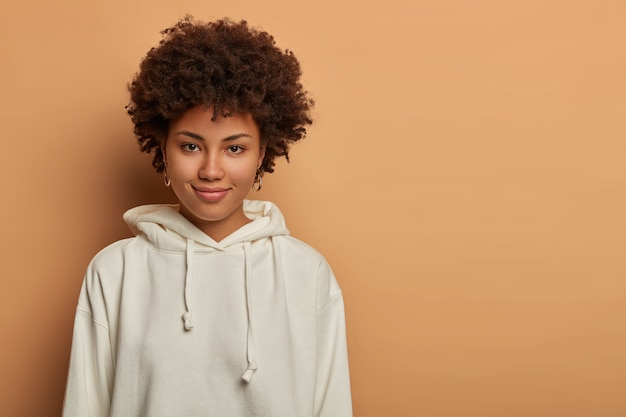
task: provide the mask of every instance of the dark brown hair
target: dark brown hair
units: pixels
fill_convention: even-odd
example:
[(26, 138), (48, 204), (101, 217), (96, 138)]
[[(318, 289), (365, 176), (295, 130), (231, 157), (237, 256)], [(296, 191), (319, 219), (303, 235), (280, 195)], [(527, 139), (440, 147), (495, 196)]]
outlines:
[(250, 113), (260, 130), (261, 141), (266, 149), (261, 169), (266, 172), (273, 172), (274, 158), (282, 156), (288, 157), (289, 148), (292, 143), (305, 137), (307, 125), (312, 124), (311, 115), (313, 101), (300, 83), (301, 70), (299, 63), (291, 51), (278, 49), (271, 34), (251, 27), (245, 21), (235, 22), (225, 19), (207, 23), (197, 22), (189, 15), (175, 25), (161, 32), (163, 37), (158, 46), (151, 49), (141, 63), (140, 69), (129, 86), (130, 100), (127, 110), (134, 125), (134, 131), (141, 150), (148, 153), (155, 151), (153, 165), (159, 173), (165, 169), (161, 147), (167, 135), (170, 120), (179, 116), (195, 105), (214, 106), (214, 119), (220, 116), (226, 117), (238, 112)]

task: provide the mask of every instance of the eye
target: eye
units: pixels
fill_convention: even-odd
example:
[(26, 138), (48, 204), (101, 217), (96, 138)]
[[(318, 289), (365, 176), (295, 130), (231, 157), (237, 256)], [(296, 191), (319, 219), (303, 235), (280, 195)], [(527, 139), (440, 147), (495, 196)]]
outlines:
[(236, 154), (243, 152), (244, 149), (241, 146), (237, 145), (233, 145), (228, 147), (228, 151), (231, 153)]
[(196, 144), (192, 143), (186, 143), (181, 146), (183, 150), (191, 152), (194, 152), (199, 150), (199, 148)]

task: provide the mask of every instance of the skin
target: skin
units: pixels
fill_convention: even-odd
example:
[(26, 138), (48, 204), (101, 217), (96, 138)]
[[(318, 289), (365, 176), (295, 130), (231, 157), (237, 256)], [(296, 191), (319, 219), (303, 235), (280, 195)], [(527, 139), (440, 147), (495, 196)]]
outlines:
[(203, 232), (218, 242), (249, 222), (243, 211), (243, 201), (253, 184), (257, 169), (261, 166), (265, 152), (261, 144), (259, 129), (249, 113), (238, 113), (226, 118), (220, 116), (212, 122), (213, 111), (211, 107), (196, 106), (186, 111), (181, 117), (171, 120), (163, 151), (172, 188), (180, 202), (180, 213)]

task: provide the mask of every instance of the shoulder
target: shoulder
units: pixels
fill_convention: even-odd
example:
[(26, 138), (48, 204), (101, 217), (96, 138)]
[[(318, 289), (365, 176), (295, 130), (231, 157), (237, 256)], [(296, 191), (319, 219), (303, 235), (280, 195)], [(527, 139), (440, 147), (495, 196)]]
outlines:
[(145, 255), (141, 252), (148, 246), (143, 238), (140, 236), (115, 241), (98, 252), (92, 259), (88, 266), (84, 279), (84, 284), (90, 293), (94, 288), (111, 289), (119, 287), (123, 278), (130, 259), (143, 259)]
[(135, 238), (128, 238), (113, 243), (98, 252), (92, 259), (87, 268), (84, 278), (78, 302), (78, 310), (92, 315), (95, 322), (102, 323), (107, 323), (107, 307), (113, 300), (117, 299), (123, 278), (125, 250), (128, 245), (132, 243)]
[(323, 264), (327, 265), (327, 262), (321, 253), (313, 247), (302, 241), (289, 235), (283, 235), (274, 237), (274, 245), (277, 245), (279, 250), (280, 250), (283, 262), (306, 265), (307, 268), (317, 267)]
[(341, 291), (332, 269), (324, 257), (316, 249), (304, 242), (291, 236), (278, 236), (275, 242), (279, 247), (281, 259), (284, 268), (291, 271), (298, 271), (298, 274), (313, 274), (316, 281), (316, 286), (318, 305), (322, 305), (330, 298), (341, 295)]
[(89, 265), (89, 270), (94, 271), (106, 270), (112, 267), (120, 265), (124, 258), (129, 246), (135, 242), (137, 237), (123, 239), (110, 244), (98, 252), (92, 259)]

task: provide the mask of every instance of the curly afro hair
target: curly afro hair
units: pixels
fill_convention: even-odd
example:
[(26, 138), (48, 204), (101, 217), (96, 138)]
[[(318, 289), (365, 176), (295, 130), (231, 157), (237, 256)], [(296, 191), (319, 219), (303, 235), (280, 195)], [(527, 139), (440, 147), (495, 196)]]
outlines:
[(285, 156), (287, 160), (290, 145), (306, 136), (306, 125), (312, 124), (311, 113), (314, 103), (300, 82), (301, 71), (299, 63), (291, 51), (278, 49), (272, 36), (266, 32), (250, 27), (246, 21), (235, 22), (227, 19), (207, 23), (197, 22), (190, 16), (186, 16), (175, 25), (161, 32), (163, 37), (158, 46), (151, 49), (141, 63), (139, 71), (129, 85), (130, 102), (126, 108), (134, 125), (134, 132), (141, 150), (148, 153), (154, 152), (153, 165), (159, 173), (165, 168), (161, 147), (167, 137), (170, 119), (179, 117), (187, 110), (198, 105), (214, 107), (213, 121), (219, 116), (225, 117), (240, 112), (250, 113), (259, 128), (261, 141), (265, 148), (265, 157), (261, 166), (262, 172), (273, 172), (276, 157)]

